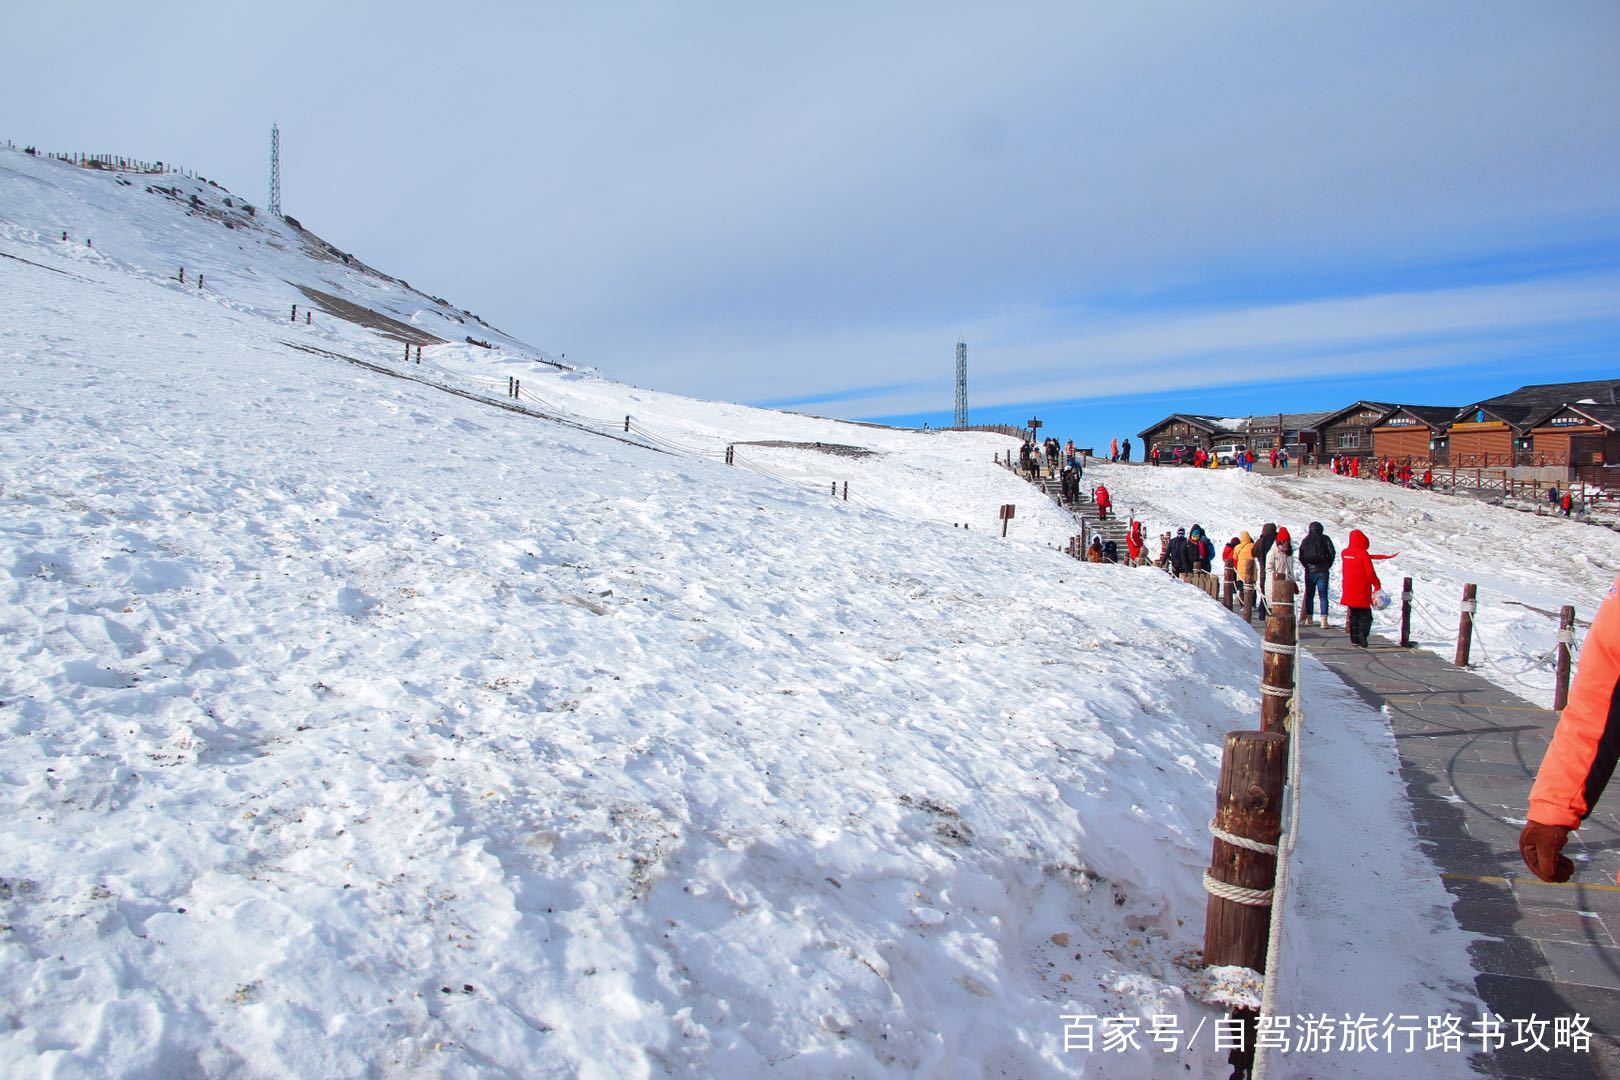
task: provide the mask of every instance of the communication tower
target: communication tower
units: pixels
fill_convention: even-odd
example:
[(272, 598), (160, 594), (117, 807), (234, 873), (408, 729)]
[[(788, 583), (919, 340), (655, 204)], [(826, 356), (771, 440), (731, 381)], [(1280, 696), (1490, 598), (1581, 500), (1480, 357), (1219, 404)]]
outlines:
[(954, 426), (958, 429), (965, 429), (968, 425), (967, 387), (967, 347), (964, 339), (959, 339), (956, 348), (956, 381)]
[(278, 218), (282, 216), (280, 182), (279, 151), (279, 127), (273, 124), (271, 135), (271, 145), (269, 195), (268, 209), (271, 215)]

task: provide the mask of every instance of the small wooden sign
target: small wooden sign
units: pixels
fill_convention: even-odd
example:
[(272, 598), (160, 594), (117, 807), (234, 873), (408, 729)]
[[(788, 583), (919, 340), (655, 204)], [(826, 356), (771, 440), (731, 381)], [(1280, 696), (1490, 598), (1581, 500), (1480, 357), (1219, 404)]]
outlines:
[(1000, 509), (1000, 519), (1005, 520), (1015, 517), (1015, 504), (1003, 504)]

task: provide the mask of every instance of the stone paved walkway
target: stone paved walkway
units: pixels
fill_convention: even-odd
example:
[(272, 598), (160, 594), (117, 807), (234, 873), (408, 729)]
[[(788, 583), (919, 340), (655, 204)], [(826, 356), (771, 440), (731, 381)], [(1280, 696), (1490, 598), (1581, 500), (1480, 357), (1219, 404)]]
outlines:
[(1577, 882), (1562, 886), (1542, 884), (1525, 870), (1516, 849), (1530, 786), (1556, 723), (1557, 714), (1518, 698), (1430, 652), (1376, 640), (1370, 649), (1353, 648), (1342, 630), (1304, 628), (1302, 643), (1370, 703), (1384, 707), (1395, 737), (1418, 834), (1455, 901), (1453, 909), (1460, 928), (1482, 936), (1471, 947), (1478, 994), (1489, 1009), (1505, 1018), (1586, 1015), (1594, 1034), (1590, 1054), (1505, 1050), (1474, 1059), (1488, 1075), (1507, 1077), (1620, 1077), (1620, 890), (1613, 875), (1620, 862), (1620, 778), (1565, 850), (1577, 862)]

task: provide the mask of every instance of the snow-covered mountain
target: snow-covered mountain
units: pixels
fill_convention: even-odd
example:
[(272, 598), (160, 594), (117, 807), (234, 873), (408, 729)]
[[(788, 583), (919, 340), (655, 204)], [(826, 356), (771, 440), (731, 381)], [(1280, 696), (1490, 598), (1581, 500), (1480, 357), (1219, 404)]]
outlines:
[[(993, 434), (900, 431), (676, 397), (581, 373), (202, 183), (99, 172), (0, 150), (0, 676), (0, 1066), (7, 1075), (1224, 1076), (1211, 1032), (1221, 1010), (1196, 1000), (1212, 795), (1223, 733), (1257, 723), (1256, 635), (1217, 605), (1151, 571), (1078, 564), (1058, 553), (1073, 523), (991, 459), (1013, 444)], [(1417, 853), (1381, 718), (1311, 662), (1302, 678), (1321, 732), (1303, 743), (1315, 804), (1389, 807), (1302, 845), (1281, 988), (1297, 1011), (1443, 1013), (1466, 997), (1467, 957), (1437, 879), (1396, 871)], [(1071, 1014), (1137, 1021), (1137, 1038), (1089, 1052), (1064, 1033)], [(1460, 1060), (1389, 1060), (1390, 1074), (1436, 1076)], [(1155, 1018), (1182, 1031), (1174, 1050), (1146, 1036)], [(1355, 1075), (1359, 1063), (1325, 1058), (1314, 1075)], [(1000, 504), (1019, 506), (1007, 540), (996, 529)]]

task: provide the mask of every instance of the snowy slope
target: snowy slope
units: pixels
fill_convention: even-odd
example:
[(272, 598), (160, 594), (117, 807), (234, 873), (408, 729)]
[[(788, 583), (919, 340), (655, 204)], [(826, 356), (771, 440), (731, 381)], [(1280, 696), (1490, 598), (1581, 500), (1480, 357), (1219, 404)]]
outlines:
[[(266, 241), (208, 265), (208, 289), (180, 288), (163, 267), (241, 232), (113, 179), (0, 152), (0, 578), (0, 1066), (7, 1075), (637, 1075), (1224, 1076), (1206, 1027), (1221, 1014), (1186, 991), (1202, 928), (1206, 826), (1223, 732), (1255, 724), (1258, 651), (1252, 630), (1158, 573), (1077, 564), (1053, 552), (1072, 526), (990, 459), (1007, 441), (991, 435), (899, 432), (677, 398), (559, 369), (520, 343), (430, 345), (407, 366), (388, 335), (330, 318), (289, 326), (287, 281), (309, 282), (309, 257)], [(1422, 861), (1395, 792), (1392, 749), (1381, 721), (1315, 665), (1306, 665), (1323, 771), (1392, 810), (1301, 849), (1301, 877), (1345, 905), (1291, 923), (1288, 991), (1301, 1008), (1457, 1011), (1467, 958), (1436, 879), (1384, 877), (1380, 866)], [(1089, 1054), (1063, 1045), (1065, 1013), (1207, 1025), (1195, 1046)], [(452, 321), (386, 281), (318, 260), (327, 284), (416, 325)], [(445, 392), (503, 394), (509, 375), (522, 377), (521, 403), (566, 425)], [(1002, 502), (1021, 506), (1008, 542), (992, 530)], [(96, 248), (58, 240), (71, 209)], [(1361, 1062), (1312, 1061), (1314, 1075), (1358, 1075)], [(1417, 1076), (1461, 1068), (1445, 1060), (1393, 1063)], [(763, 472), (714, 460), (727, 444)], [(846, 479), (852, 500), (833, 500), (822, 485)], [(1377, 932), (1340, 940), (1376, 913)], [(815, 442), (869, 450), (846, 458)]]
[[(1535, 703), (1550, 707), (1554, 678), (1553, 654), (1560, 606), (1575, 605), (1580, 636), (1620, 571), (1620, 534), (1580, 522), (1526, 514), (1468, 499), (1372, 481), (1330, 476), (1268, 476), (1231, 469), (1211, 471), (1186, 468), (1098, 465), (1087, 474), (1105, 480), (1123, 512), (1135, 511), (1152, 535), (1201, 522), (1219, 545), (1246, 528), (1255, 536), (1267, 520), (1287, 527), (1298, 545), (1311, 521), (1319, 520), (1342, 552), (1351, 527), (1367, 532), (1375, 552), (1400, 555), (1377, 566), (1383, 585), (1398, 602), (1374, 616), (1374, 634), (1398, 639), (1401, 578), (1414, 578), (1413, 640), (1448, 657), (1454, 656), (1463, 583), (1479, 585), (1471, 662), (1484, 677)], [(1333, 605), (1329, 617), (1342, 624), (1344, 608)], [(1339, 597), (1335, 570), (1331, 600)]]

